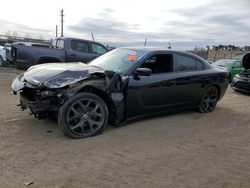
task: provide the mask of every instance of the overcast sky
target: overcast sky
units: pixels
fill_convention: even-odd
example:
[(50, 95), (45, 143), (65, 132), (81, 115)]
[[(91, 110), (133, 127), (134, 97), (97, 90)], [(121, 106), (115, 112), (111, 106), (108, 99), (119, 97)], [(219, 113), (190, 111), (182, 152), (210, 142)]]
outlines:
[(49, 39), (55, 37), (55, 24), (60, 25), (60, 10), (64, 8), (65, 16), (64, 36), (70, 36), (91, 39), (91, 33), (93, 33), (97, 41), (107, 44), (116, 46), (135, 45), (143, 45), (146, 37), (149, 46), (168, 46), (169, 41), (175, 49), (191, 49), (195, 46), (202, 47), (209, 45), (219, 44), (250, 45), (250, 0), (146, 0), (92, 0), (88, 1), (78, 0), (14, 0), (8, 1), (1, 1), (0, 22), (0, 34), (12, 33), (21, 36), (26, 36), (38, 38)]

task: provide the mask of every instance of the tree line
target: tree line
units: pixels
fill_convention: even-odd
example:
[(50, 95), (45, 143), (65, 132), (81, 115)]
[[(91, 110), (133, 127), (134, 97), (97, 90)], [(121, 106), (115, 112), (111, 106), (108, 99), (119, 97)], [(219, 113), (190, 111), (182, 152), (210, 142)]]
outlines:
[(250, 46), (246, 46), (242, 47), (233, 45), (229, 44), (231, 45), (225, 45), (219, 44), (221, 45), (212, 45), (212, 47), (211, 47), (208, 45), (206, 46), (207, 50), (220, 50), (224, 51), (222, 50), (237, 51), (250, 51)]

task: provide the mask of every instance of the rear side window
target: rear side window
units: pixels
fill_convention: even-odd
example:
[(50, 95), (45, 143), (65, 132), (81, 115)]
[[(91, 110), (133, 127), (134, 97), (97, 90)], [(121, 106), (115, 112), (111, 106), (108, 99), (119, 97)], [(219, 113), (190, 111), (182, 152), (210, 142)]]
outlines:
[(88, 43), (84, 41), (72, 40), (71, 43), (71, 49), (76, 51), (83, 52), (89, 52)]
[(186, 71), (196, 71), (201, 70), (203, 69), (203, 65), (201, 61), (195, 59), (188, 56), (180, 55), (176, 55), (177, 61), (176, 70), (177, 72)]
[(94, 43), (91, 44), (91, 45), (93, 53), (102, 54), (106, 53), (107, 51), (104, 47), (98, 44)]

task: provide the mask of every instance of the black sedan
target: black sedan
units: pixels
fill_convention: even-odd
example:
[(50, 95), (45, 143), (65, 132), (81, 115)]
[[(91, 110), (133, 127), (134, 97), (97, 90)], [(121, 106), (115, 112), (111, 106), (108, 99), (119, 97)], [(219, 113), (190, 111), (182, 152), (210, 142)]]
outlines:
[(236, 91), (242, 92), (245, 93), (249, 93), (250, 95), (250, 54), (246, 54), (243, 58), (242, 62), (242, 66), (243, 66), (245, 70), (241, 73), (236, 75), (235, 76), (231, 84), (231, 87)]
[(104, 129), (108, 123), (113, 124), (119, 124), (135, 118), (156, 114), (184, 109), (195, 109), (200, 112), (205, 113), (213, 111), (219, 99), (223, 98), (229, 83), (228, 73), (223, 70), (212, 67), (206, 61), (199, 57), (190, 53), (163, 49), (151, 48), (132, 48), (126, 47), (116, 49), (105, 54), (94, 60), (88, 64), (78, 63), (53, 63), (37, 65), (30, 68), (25, 73), (20, 75), (13, 81), (12, 86), (13, 94), (20, 92), (20, 105), (23, 110), (29, 108), (36, 118), (40, 118), (51, 117), (53, 114), (58, 117), (58, 122), (59, 126), (66, 135), (72, 138), (83, 138), (100, 134)]

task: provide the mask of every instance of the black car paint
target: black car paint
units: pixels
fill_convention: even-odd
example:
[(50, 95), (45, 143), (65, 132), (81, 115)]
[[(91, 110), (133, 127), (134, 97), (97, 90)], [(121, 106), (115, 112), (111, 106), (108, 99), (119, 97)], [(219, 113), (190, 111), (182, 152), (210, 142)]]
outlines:
[[(86, 65), (74, 63), (60, 64), (59, 66), (64, 70), (56, 72), (51, 64), (47, 64), (35, 66), (19, 77), (13, 82), (12, 87), (15, 94), (19, 89), (21, 92), (21, 106), (23, 109), (30, 108), (33, 113), (38, 117), (42, 117), (49, 111), (57, 111), (69, 98), (78, 93), (86, 91), (94, 93), (102, 97), (107, 104), (111, 113), (110, 121), (117, 123), (127, 120), (146, 115), (151, 114), (179, 109), (193, 108), (198, 105), (203, 93), (209, 86), (213, 85), (217, 87), (222, 99), (228, 85), (228, 75), (225, 71), (211, 67), (207, 62), (196, 56), (185, 52), (179, 52), (171, 50), (162, 50), (146, 49), (147, 53), (127, 72), (122, 75), (111, 71), (107, 71)], [(135, 79), (134, 72), (149, 56), (160, 53), (170, 53), (174, 55), (173, 61), (175, 65), (175, 55), (178, 53), (184, 54), (203, 62), (203, 70), (199, 71), (175, 72), (175, 67), (172, 73), (153, 74), (150, 76), (139, 76), (139, 79)], [(62, 85), (54, 87), (45, 87), (47, 81), (51, 80), (59, 75), (64, 77), (65, 73), (71, 71), (71, 82), (67, 84), (62, 83)], [(35, 98), (29, 99), (23, 95), (26, 87), (34, 89), (37, 94)], [(83, 75), (80, 79), (75, 77), (73, 66), (80, 66), (77, 70), (82, 69)], [(54, 96), (44, 97), (40, 94), (46, 91), (52, 91)], [(40, 104), (44, 101), (44, 105)], [(145, 50), (143, 47), (141, 50)]]

